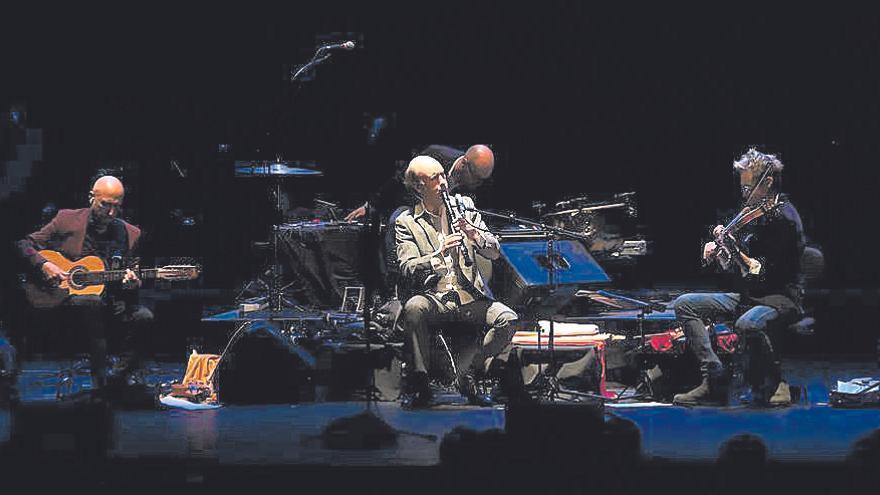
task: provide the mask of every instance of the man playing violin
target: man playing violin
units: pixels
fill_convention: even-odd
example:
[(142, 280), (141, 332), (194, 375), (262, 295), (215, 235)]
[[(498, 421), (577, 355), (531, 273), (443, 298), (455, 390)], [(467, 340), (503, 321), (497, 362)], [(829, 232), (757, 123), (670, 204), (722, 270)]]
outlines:
[[(18, 242), (19, 252), (35, 270), (39, 270), (48, 281), (57, 283), (68, 278), (69, 274), (40, 254), (39, 250), (48, 249), (57, 251), (73, 261), (92, 254), (102, 258), (107, 266), (122, 270), (122, 260), (128, 258), (134, 251), (141, 234), (141, 230), (120, 218), (125, 191), (122, 182), (114, 176), (103, 176), (96, 180), (89, 193), (90, 199), (89, 207), (75, 210), (61, 210), (47, 225)], [(102, 296), (94, 295), (71, 295), (64, 301), (62, 310), (72, 314), (72, 320), (83, 327), (88, 335), (91, 351), (91, 372), (94, 386), (99, 389), (107, 385), (107, 338), (105, 327), (108, 322), (135, 323), (141, 325), (153, 319), (152, 311), (137, 304), (137, 289), (142, 285), (136, 273), (128, 268), (119, 288), (128, 290), (112, 290)], [(135, 351), (124, 363), (127, 372), (137, 366)], [(135, 334), (130, 330), (127, 340), (131, 340)], [(127, 378), (121, 372), (120, 379)]]
[(707, 265), (716, 262), (727, 270), (736, 269), (734, 292), (721, 293), (691, 293), (680, 296), (674, 303), (675, 316), (681, 322), (689, 348), (699, 362), (702, 380), (699, 386), (689, 392), (675, 395), (673, 403), (684, 405), (724, 404), (727, 399), (726, 377), (722, 364), (712, 348), (706, 324), (736, 318), (735, 330), (746, 339), (749, 356), (749, 379), (754, 404), (780, 406), (791, 404), (790, 389), (782, 377), (780, 364), (768, 333), (774, 333), (801, 313), (800, 303), (803, 285), (800, 262), (805, 246), (805, 240), (801, 218), (790, 199), (779, 191), (783, 163), (774, 155), (762, 153), (752, 148), (734, 162), (733, 166), (739, 177), (743, 201), (742, 212), (727, 226), (717, 225), (712, 233), (715, 240), (705, 243), (702, 254)]

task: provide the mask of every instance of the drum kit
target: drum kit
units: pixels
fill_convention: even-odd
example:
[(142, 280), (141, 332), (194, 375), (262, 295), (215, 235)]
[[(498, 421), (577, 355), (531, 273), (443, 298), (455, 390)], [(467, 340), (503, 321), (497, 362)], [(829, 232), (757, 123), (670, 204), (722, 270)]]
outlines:
[[(275, 160), (247, 161), (235, 161), (234, 166), (234, 175), (238, 178), (248, 178), (270, 180), (269, 190), (274, 200), (274, 209), (279, 218), (283, 216), (283, 202), (282, 185), (289, 180), (323, 176), (323, 172), (319, 171), (313, 162), (291, 161), (284, 161), (279, 158)], [(272, 228), (270, 244), (272, 248), (269, 269), (267, 273), (268, 283), (259, 278), (248, 283), (239, 295), (238, 300), (242, 303), (241, 296), (256, 284), (263, 293), (256, 297), (248, 298), (245, 302), (248, 306), (261, 309), (268, 307), (271, 312), (280, 312), (289, 308), (296, 308), (297, 304), (286, 296), (286, 291), (293, 283), (285, 284), (282, 279), (282, 268), (279, 263), (279, 243), (285, 232), (290, 231), (282, 225), (276, 223)]]
[[(314, 307), (331, 307), (342, 297), (345, 281), (355, 285), (357, 260), (336, 260), (345, 257), (349, 252), (358, 253), (356, 244), (365, 224), (338, 220), (334, 212), (337, 205), (316, 199), (317, 204), (331, 209), (331, 220), (310, 219), (297, 221), (284, 221), (289, 197), (285, 197), (282, 187), (289, 182), (324, 176), (313, 162), (277, 160), (271, 161), (235, 161), (235, 177), (268, 181), (269, 196), (273, 199), (274, 216), (278, 221), (272, 223), (268, 242), (255, 243), (269, 248), (268, 270), (263, 270), (263, 275), (248, 282), (235, 300), (247, 311), (266, 310), (270, 319), (283, 319), (291, 314), (295, 316)], [(305, 299), (292, 297), (291, 290), (295, 283), (300, 288), (307, 288)], [(285, 267), (293, 268), (294, 276), (285, 273)], [(342, 269), (338, 268), (339, 263), (348, 264)]]

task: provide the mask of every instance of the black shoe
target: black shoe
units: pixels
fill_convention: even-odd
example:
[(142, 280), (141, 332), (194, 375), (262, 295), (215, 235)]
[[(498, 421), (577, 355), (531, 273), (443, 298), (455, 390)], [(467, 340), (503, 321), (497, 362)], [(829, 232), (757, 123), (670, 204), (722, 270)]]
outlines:
[(494, 404), (504, 404), (508, 405), (515, 404), (522, 404), (534, 402), (534, 398), (527, 392), (524, 386), (516, 387), (512, 387), (502, 381), (493, 387), (490, 396)]
[(137, 375), (131, 374), (123, 375), (110, 376), (103, 379), (92, 378), (96, 384), (95, 388), (81, 390), (75, 393), (67, 395), (61, 398), (65, 401), (103, 404), (111, 407), (131, 410), (140, 409), (150, 409), (156, 406), (157, 399), (157, 389), (147, 386)]
[(401, 395), (401, 407), (406, 410), (423, 409), (430, 407), (433, 398), (433, 394), (429, 388), (421, 391), (405, 393)]
[(57, 397), (60, 403), (75, 406), (94, 406), (107, 407), (111, 405), (107, 398), (103, 388), (97, 389), (81, 389), (73, 393), (62, 395)]
[(433, 393), (430, 387), (428, 377), (426, 373), (415, 373), (406, 377), (404, 381), (404, 388), (405, 392), (401, 395), (401, 406), (405, 409), (423, 409), (430, 406), (433, 397)]
[(468, 400), (468, 404), (483, 407), (488, 407), (493, 405), (491, 399), (480, 394), (477, 389), (476, 380), (472, 372), (468, 372), (458, 377), (457, 382), (457, 387), (460, 394)]

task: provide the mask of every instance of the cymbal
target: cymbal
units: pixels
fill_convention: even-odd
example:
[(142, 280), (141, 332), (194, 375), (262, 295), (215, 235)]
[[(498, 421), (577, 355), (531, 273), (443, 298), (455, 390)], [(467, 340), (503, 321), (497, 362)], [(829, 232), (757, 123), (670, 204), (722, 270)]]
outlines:
[(275, 161), (269, 160), (265, 161), (235, 161), (235, 177), (287, 177), (322, 176), (323, 172), (316, 170), (314, 162), (292, 161)]

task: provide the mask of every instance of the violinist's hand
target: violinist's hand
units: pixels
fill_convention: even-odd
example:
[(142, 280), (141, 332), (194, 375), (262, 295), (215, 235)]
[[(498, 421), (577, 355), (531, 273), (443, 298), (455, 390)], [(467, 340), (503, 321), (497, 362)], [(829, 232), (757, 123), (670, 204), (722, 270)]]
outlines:
[(714, 255), (717, 250), (717, 244), (714, 242), (707, 242), (703, 248), (703, 260), (707, 260)]
[(480, 236), (480, 232), (463, 217), (460, 217), (453, 226), (457, 229), (470, 239), (473, 243), (479, 243)]
[(718, 225), (712, 230), (713, 237), (717, 237), (716, 238), (720, 236), (724, 228), (722, 225)]
[(141, 281), (137, 275), (134, 271), (130, 269), (126, 269), (126, 272), (122, 281), (123, 288), (128, 289), (135, 289), (141, 287)]
[(746, 265), (749, 269), (748, 274), (753, 275), (760, 275), (762, 268), (762, 264), (759, 260), (749, 257), (741, 252), (741, 256)]
[(440, 250), (440, 255), (445, 255), (449, 251), (456, 248), (461, 245), (462, 241), (462, 234), (458, 233), (448, 235), (444, 240), (443, 245)]

